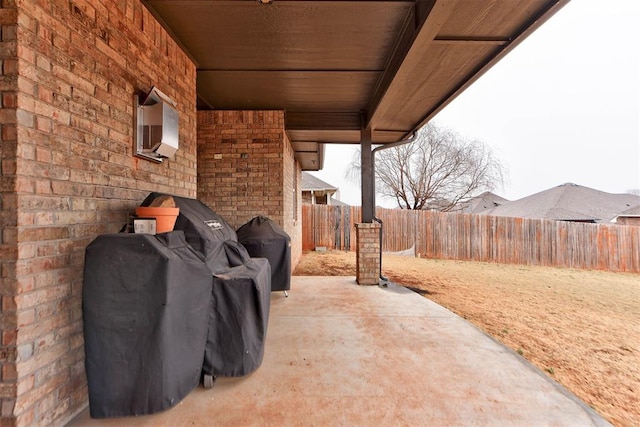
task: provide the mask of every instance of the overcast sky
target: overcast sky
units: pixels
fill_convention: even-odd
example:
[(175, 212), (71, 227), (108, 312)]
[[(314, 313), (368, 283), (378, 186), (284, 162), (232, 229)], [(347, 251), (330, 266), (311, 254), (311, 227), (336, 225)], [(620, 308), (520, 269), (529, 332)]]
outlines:
[[(495, 151), (508, 170), (506, 185), (494, 191), (512, 201), (567, 182), (615, 193), (621, 193), (640, 188), (640, 41), (640, 0), (571, 0), (568, 4), (511, 52), (448, 106), (434, 119), (436, 124), (455, 131), (464, 137), (481, 140)], [(344, 177), (355, 146), (327, 145), (325, 149), (325, 168), (314, 175), (340, 189), (340, 199), (350, 204), (360, 205), (360, 187)], [(377, 204), (392, 207), (395, 203), (378, 197)]]

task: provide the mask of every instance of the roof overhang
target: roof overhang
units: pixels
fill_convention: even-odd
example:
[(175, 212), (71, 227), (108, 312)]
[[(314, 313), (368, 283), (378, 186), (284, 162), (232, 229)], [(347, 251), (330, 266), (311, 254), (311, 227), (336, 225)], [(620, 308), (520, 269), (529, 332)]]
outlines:
[(360, 129), (371, 127), (373, 144), (384, 144), (399, 141), (420, 128), (521, 41), (569, 1), (564, 0), (279, 0), (267, 1), (245, 0), (142, 0), (197, 64), (198, 109), (231, 109), (236, 110), (277, 109), (286, 111), (285, 128), (304, 170), (319, 170), (322, 166), (322, 145), (328, 143), (360, 143)]

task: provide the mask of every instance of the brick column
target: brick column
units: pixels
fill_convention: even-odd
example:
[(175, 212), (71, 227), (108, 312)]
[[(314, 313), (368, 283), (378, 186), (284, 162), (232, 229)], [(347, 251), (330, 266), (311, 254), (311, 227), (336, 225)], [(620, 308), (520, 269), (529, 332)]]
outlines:
[(380, 231), (381, 225), (378, 223), (356, 223), (356, 239), (357, 243), (356, 254), (356, 280), (359, 285), (379, 285), (380, 266)]

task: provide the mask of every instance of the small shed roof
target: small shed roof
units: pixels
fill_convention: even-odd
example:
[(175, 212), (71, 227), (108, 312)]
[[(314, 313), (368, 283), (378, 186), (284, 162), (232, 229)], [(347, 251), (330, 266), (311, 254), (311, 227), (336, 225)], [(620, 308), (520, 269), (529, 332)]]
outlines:
[(460, 212), (477, 214), (478, 213), (483, 213), (488, 210), (493, 209), (509, 201), (506, 199), (494, 193), (487, 191), (477, 196), (472, 198), (466, 203), (464, 205)]
[(333, 206), (339, 206), (346, 207), (350, 206), (349, 204), (339, 200), (332, 197), (329, 204)]

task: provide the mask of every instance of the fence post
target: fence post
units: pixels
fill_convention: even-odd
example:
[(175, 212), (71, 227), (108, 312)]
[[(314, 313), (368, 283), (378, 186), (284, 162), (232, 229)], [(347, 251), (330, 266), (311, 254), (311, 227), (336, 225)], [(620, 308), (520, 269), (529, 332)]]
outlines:
[(351, 210), (349, 206), (344, 209), (343, 229), (344, 237), (344, 241), (343, 250), (350, 251), (351, 245), (350, 239), (351, 223)]

